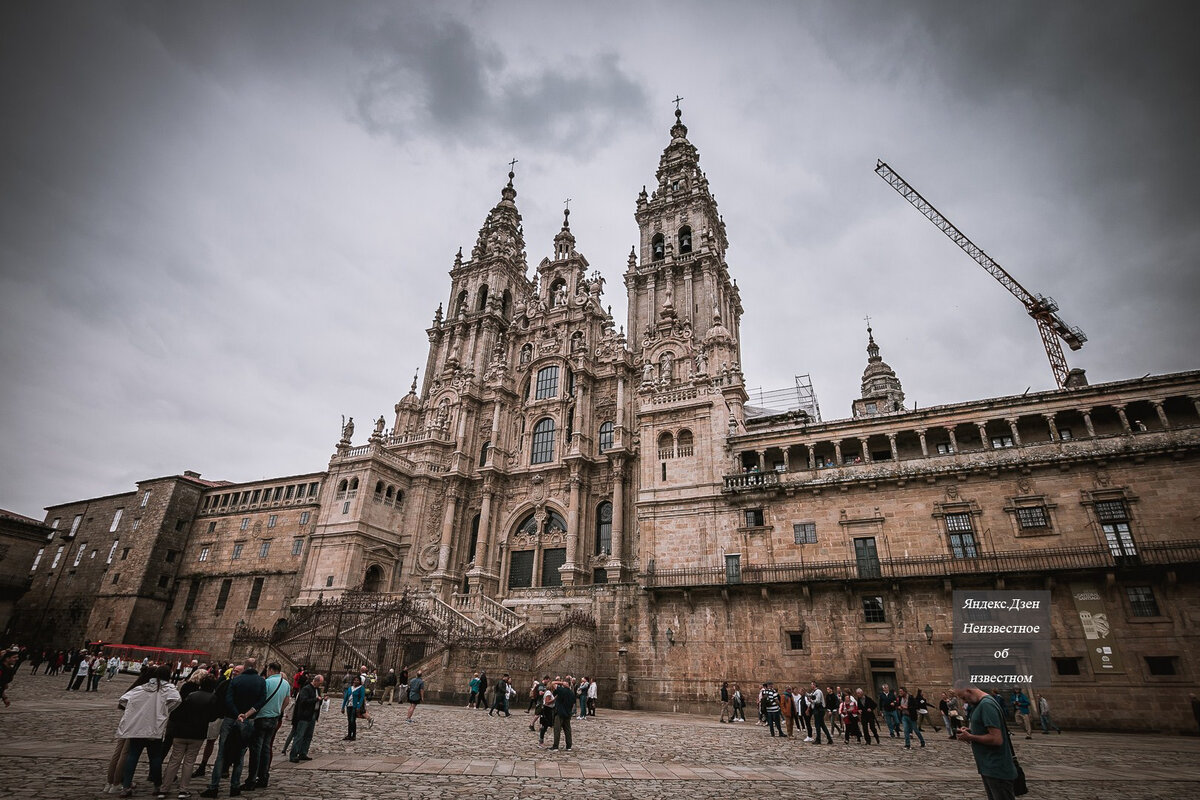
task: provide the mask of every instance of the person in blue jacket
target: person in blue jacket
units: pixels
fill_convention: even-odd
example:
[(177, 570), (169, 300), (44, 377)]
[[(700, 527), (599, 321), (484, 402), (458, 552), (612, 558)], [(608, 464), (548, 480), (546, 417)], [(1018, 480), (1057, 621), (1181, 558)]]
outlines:
[(357, 718), (365, 706), (365, 693), (361, 677), (355, 676), (352, 681), (351, 685), (346, 688), (343, 696), (342, 711), (347, 717), (348, 732), (343, 740), (352, 741), (356, 740)]

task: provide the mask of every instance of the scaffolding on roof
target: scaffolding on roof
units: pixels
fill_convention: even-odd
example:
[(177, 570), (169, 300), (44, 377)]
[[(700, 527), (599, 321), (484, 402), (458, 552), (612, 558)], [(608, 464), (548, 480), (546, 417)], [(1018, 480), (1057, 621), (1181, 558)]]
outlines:
[(748, 399), (745, 409), (748, 418), (760, 417), (793, 412), (800, 412), (806, 415), (810, 422), (821, 422), (821, 417), (818, 402), (809, 373), (795, 376), (794, 386), (768, 390), (761, 387), (754, 389), (747, 389)]

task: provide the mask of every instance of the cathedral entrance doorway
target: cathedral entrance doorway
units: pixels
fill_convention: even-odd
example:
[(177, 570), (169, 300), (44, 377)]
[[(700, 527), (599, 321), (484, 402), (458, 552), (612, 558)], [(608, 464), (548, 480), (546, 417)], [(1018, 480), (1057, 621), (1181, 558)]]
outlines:
[(369, 593), (376, 593), (380, 591), (382, 580), (382, 570), (380, 566), (376, 565), (372, 565), (367, 570), (363, 582), (362, 591)]

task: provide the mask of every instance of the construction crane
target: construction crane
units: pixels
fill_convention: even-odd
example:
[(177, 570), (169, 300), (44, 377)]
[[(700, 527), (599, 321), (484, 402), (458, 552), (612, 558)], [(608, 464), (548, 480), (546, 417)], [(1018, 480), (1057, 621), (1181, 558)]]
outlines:
[(1057, 313), (1059, 307), (1053, 298), (1029, 292), (1012, 276), (958, 229), (885, 162), (877, 161), (875, 172), (998, 281), (1024, 305), (1028, 313), (1036, 322), (1059, 389), (1066, 388), (1069, 369), (1059, 339), (1067, 343), (1071, 350), (1079, 350), (1087, 339), (1081, 328), (1069, 326)]

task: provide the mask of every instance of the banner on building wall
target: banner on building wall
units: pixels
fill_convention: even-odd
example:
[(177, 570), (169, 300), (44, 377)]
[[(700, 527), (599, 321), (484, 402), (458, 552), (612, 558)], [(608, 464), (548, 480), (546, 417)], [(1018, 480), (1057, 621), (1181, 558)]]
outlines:
[(1102, 596), (1098, 588), (1092, 584), (1070, 584), (1071, 593), (1084, 633), (1090, 661), (1094, 674), (1119, 674), (1125, 672), (1116, 644)]

